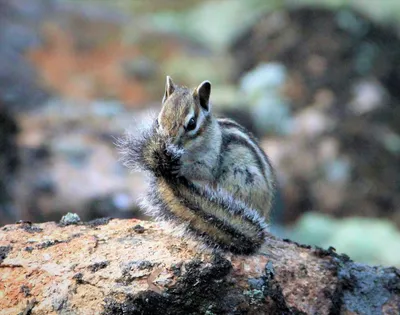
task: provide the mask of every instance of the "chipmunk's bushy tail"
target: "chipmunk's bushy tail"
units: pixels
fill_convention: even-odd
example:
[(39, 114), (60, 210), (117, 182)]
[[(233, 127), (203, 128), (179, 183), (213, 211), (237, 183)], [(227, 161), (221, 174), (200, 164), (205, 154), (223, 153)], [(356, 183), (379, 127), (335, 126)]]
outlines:
[(132, 170), (137, 171), (151, 171), (152, 166), (146, 162), (148, 160), (147, 155), (151, 152), (149, 152), (148, 148), (155, 139), (153, 139), (155, 134), (155, 127), (154, 123), (147, 123), (147, 124), (135, 122), (134, 126), (121, 137), (117, 139), (115, 144), (119, 150), (120, 156), (120, 161), (127, 167)]
[(255, 211), (242, 202), (233, 198), (230, 194), (220, 189), (213, 189), (209, 187), (196, 185), (182, 177), (174, 180), (159, 177), (153, 179), (147, 195), (142, 204), (150, 215), (157, 218), (170, 221), (185, 226), (188, 232), (195, 237), (199, 238), (212, 248), (219, 248), (238, 254), (251, 254), (256, 252), (265, 241), (267, 226), (264, 219)]

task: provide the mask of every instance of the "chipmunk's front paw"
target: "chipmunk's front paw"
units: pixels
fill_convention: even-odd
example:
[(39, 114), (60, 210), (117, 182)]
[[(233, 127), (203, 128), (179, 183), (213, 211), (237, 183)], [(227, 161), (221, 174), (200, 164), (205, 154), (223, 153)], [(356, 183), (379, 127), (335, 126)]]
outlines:
[(168, 175), (175, 177), (179, 176), (179, 175), (181, 168), (181, 157), (183, 153), (183, 150), (174, 145), (170, 144), (167, 143), (165, 147), (164, 152), (167, 168)]
[(170, 164), (169, 173), (173, 176), (178, 177), (180, 173), (181, 167), (181, 161), (179, 160), (174, 160), (170, 162)]
[(160, 149), (155, 152), (155, 159), (158, 160), (158, 166), (154, 173), (157, 176), (161, 176), (167, 178), (174, 178), (178, 177), (180, 172), (181, 166), (181, 158), (183, 151), (177, 147), (168, 143), (169, 142), (164, 142), (160, 144)]

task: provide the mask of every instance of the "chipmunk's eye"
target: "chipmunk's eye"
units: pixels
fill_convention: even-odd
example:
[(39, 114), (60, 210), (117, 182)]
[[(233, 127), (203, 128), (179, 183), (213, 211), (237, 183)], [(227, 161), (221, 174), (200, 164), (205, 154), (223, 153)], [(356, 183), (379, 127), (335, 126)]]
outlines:
[(192, 117), (189, 121), (187, 125), (186, 130), (189, 131), (194, 130), (196, 127), (196, 121), (194, 117)]

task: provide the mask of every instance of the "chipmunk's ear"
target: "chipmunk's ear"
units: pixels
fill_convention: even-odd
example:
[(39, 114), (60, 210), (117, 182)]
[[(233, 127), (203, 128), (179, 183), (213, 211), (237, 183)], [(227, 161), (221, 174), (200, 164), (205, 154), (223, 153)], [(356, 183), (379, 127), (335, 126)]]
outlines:
[(194, 92), (194, 96), (199, 98), (200, 105), (207, 111), (211, 110), (210, 109), (210, 105), (209, 101), (211, 92), (211, 85), (210, 81), (206, 80), (207, 81), (204, 81), (198, 86)]
[(168, 98), (175, 90), (175, 85), (170, 76), (167, 76), (166, 79), (165, 91), (164, 96), (162, 100), (162, 103), (164, 103)]

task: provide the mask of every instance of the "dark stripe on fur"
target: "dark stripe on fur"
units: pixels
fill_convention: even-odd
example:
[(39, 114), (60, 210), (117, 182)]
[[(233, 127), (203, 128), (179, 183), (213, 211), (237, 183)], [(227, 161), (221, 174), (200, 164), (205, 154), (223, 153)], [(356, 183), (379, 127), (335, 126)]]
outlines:
[(263, 173), (265, 178), (266, 176), (266, 172), (265, 167), (258, 152), (251, 146), (249, 146), (247, 140), (235, 134), (231, 134), (227, 133), (229, 134), (223, 134), (222, 137), (223, 146), (222, 151), (223, 152), (228, 149), (229, 145), (233, 144), (237, 144), (248, 148), (252, 153), (253, 157), (254, 157), (259, 168), (260, 169), (262, 170), (262, 175)]
[[(239, 129), (239, 130), (245, 134), (252, 140), (255, 145), (259, 147), (258, 141), (256, 137), (249, 131), (246, 128), (239, 124), (234, 121), (228, 120), (220, 121), (222, 120), (217, 120), (220, 126), (223, 127), (231, 127)], [(272, 165), (268, 157), (262, 149), (260, 148), (261, 153), (263, 156), (271, 171), (272, 174), (273, 172), (273, 170)]]
[(195, 117), (197, 123), (197, 120), (200, 114), (200, 106), (196, 104), (195, 107)]
[(148, 194), (148, 198), (152, 205), (156, 207), (157, 211), (158, 211), (157, 216), (160, 216), (165, 219), (173, 220), (177, 220), (183, 222), (183, 221), (172, 212), (170, 211), (169, 207), (163, 200), (160, 196), (157, 187), (157, 186), (156, 182), (152, 188), (154, 189), (150, 189)]
[(243, 207), (236, 206), (232, 204), (228, 204), (224, 203), (220, 200), (216, 200), (206, 193), (208, 192), (204, 190), (201, 190), (197, 187), (194, 185), (190, 183), (188, 183), (188, 188), (196, 194), (204, 198), (209, 202), (219, 207), (228, 209), (224, 211), (230, 211), (228, 210), (230, 207), (233, 212), (233, 214), (241, 216), (242, 219), (249, 223), (253, 226), (256, 227), (259, 232), (261, 232), (264, 230), (257, 220), (254, 220), (248, 216), (243, 208)]
[(199, 206), (192, 202), (187, 199), (182, 199), (182, 203), (191, 211), (223, 232), (231, 236), (232, 240), (231, 244), (226, 244), (219, 241), (217, 237), (212, 237), (212, 235), (208, 235), (201, 232), (193, 229), (196, 233), (203, 237), (206, 236), (214, 243), (226, 249), (228, 249), (236, 253), (242, 253), (245, 251), (253, 252), (258, 248), (257, 244), (254, 239), (248, 237), (243, 234), (239, 231), (233, 227), (225, 223), (221, 220), (214, 216), (210, 214), (205, 213)]
[[(203, 121), (203, 122), (202, 126), (198, 129), (196, 133), (192, 135), (188, 135), (188, 138), (191, 139), (197, 138), (197, 137), (202, 135), (209, 126), (211, 122), (211, 118), (210, 115), (207, 115)], [(197, 117), (196, 120), (197, 122)]]
[[(246, 238), (246, 236), (240, 232), (224, 223), (223, 221), (214, 216), (210, 214), (205, 213), (200, 207), (193, 202), (185, 198), (181, 193), (177, 186), (172, 187), (173, 191), (177, 197), (183, 200), (184, 204), (188, 207), (193, 211), (201, 215), (204, 219), (208, 220), (211, 219), (219, 225), (226, 232), (231, 235)], [(223, 203), (218, 203), (209, 196), (206, 191), (199, 191), (199, 189), (185, 179), (181, 177), (180, 183), (184, 188), (188, 190), (190, 194), (195, 194), (206, 200), (211, 203), (221, 208), (225, 208), (228, 213), (228, 208), (231, 206)], [(240, 210), (233, 213), (234, 215), (238, 215), (245, 216), (244, 212), (242, 208), (236, 207), (238, 208), (234, 210)], [(260, 232), (263, 230), (261, 226), (257, 226), (258, 231)], [(256, 222), (249, 220), (248, 221), (254, 226)], [(250, 218), (245, 217), (246, 219)]]

